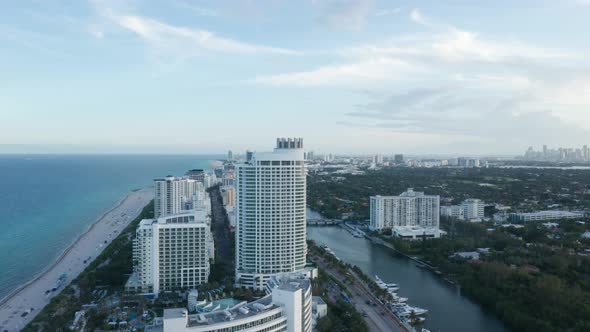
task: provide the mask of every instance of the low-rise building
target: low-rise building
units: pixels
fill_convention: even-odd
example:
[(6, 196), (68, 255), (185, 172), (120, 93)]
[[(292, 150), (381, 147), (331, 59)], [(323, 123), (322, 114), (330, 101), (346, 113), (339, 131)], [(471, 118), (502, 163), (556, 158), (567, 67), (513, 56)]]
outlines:
[(474, 252), (458, 252), (454, 253), (451, 257), (456, 258), (458, 258), (470, 260), (479, 260), (480, 258), (480, 253), (476, 251), (472, 251)]
[(314, 328), (317, 324), (317, 321), (321, 318), (325, 317), (326, 316), (328, 311), (328, 307), (324, 300), (321, 297), (317, 296), (313, 296), (312, 299), (312, 325)]
[(525, 213), (511, 213), (508, 218), (510, 222), (519, 222), (542, 221), (554, 220), (567, 219), (576, 219), (584, 217), (584, 213), (576, 212), (553, 210), (548, 210), (546, 211), (541, 211)]
[(399, 238), (404, 239), (411, 240), (437, 238), (444, 236), (446, 232), (437, 228), (428, 228), (417, 226), (397, 226), (392, 228), (392, 235)]

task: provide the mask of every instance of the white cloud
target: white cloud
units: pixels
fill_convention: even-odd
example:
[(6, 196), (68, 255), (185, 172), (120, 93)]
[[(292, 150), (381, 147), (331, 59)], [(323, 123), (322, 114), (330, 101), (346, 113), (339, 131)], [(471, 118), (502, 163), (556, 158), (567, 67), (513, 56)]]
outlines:
[[(549, 133), (560, 135), (562, 143), (589, 134), (590, 76), (590, 65), (582, 53), (535, 46), (521, 41), (490, 37), (437, 22), (424, 16), (418, 9), (410, 13), (411, 20), (427, 27), (427, 31), (407, 36), (399, 36), (382, 42), (335, 50), (333, 54), (336, 63), (327, 63), (310, 70), (257, 77), (254, 82), (277, 86), (315, 87), (320, 86), (353, 87), (360, 90), (395, 91), (422, 91), (427, 96), (408, 92), (405, 105), (397, 102), (368, 105), (366, 109), (350, 113), (355, 119), (355, 124), (399, 132), (426, 133), (455, 136), (466, 135), (471, 139), (491, 140), (495, 137), (510, 137), (516, 132), (525, 145), (544, 138)], [(510, 145), (508, 138), (502, 142)]]
[(363, 85), (372, 81), (394, 81), (419, 79), (430, 80), (437, 75), (446, 80), (457, 80), (461, 78), (488, 83), (508, 84), (514, 87), (528, 86), (530, 82), (526, 75), (510, 72), (497, 74), (498, 70), (506, 71), (505, 67), (521, 65), (525, 68), (529, 64), (571, 57), (566, 53), (540, 48), (516, 42), (494, 41), (485, 39), (474, 33), (453, 28), (446, 31), (433, 34), (424, 34), (414, 38), (400, 39), (393, 42), (341, 49), (331, 52), (337, 58), (342, 58), (338, 64), (326, 64), (315, 69), (299, 72), (284, 73), (257, 78), (255, 82), (276, 85), (314, 86), (323, 85)]
[[(208, 30), (190, 27), (173, 25), (152, 18), (127, 13), (133, 13), (137, 11), (130, 2), (120, 1), (113, 2), (106, 0), (92, 0), (98, 16), (103, 19), (103, 26), (93, 26), (90, 31), (96, 38), (103, 38), (108, 34), (112, 34), (113, 26), (133, 32), (147, 43), (155, 50), (156, 54), (182, 60), (208, 52), (257, 55), (261, 54), (274, 55), (296, 55), (300, 52), (289, 49), (245, 42), (226, 37), (219, 36), (215, 33)], [(217, 17), (219, 13), (209, 9), (200, 7), (181, 1), (174, 1), (176, 5), (190, 10), (198, 15), (203, 16)]]
[(337, 64), (324, 64), (314, 69), (299, 72), (281, 73), (268, 76), (257, 77), (255, 81), (262, 84), (303, 86), (336, 85), (355, 85), (361, 87), (370, 82), (417, 80), (470, 81), (473, 85), (478, 83), (503, 88), (525, 89), (532, 86), (533, 82), (528, 76), (533, 65), (545, 66), (559, 61), (577, 59), (575, 55), (563, 51), (533, 46), (518, 41), (508, 40), (496, 40), (484, 37), (474, 32), (466, 31), (446, 24), (436, 23), (431, 19), (424, 16), (417, 8), (409, 13), (412, 20), (429, 28), (426, 32), (404, 36), (397, 36), (394, 40), (337, 50), (330, 52), (336, 59), (340, 58)]
[(288, 49), (246, 43), (227, 38), (220, 37), (209, 31), (184, 27), (179, 27), (171, 25), (152, 19), (139, 16), (127, 15), (111, 15), (112, 20), (121, 26), (135, 33), (152, 45), (160, 49), (168, 49), (172, 51), (179, 51), (188, 54), (194, 54), (204, 50), (210, 51), (230, 53), (255, 54), (267, 54), (294, 55), (298, 52)]
[(288, 85), (301, 87), (312, 86), (335, 85), (346, 85), (366, 82), (384, 81), (394, 79), (400, 79), (411, 72), (420, 70), (413, 65), (402, 61), (390, 58), (377, 58), (361, 62), (346, 64), (324, 66), (310, 71), (281, 74), (257, 77), (254, 81), (255, 83), (268, 84), (278, 86)]
[(523, 59), (546, 60), (569, 57), (568, 53), (526, 45), (522, 43), (510, 41), (496, 41), (483, 39), (475, 33), (454, 28), (451, 28), (448, 33), (433, 41), (431, 47), (431, 51), (438, 56), (443, 59), (451, 61), (476, 61), (495, 62), (508, 61), (516, 59)]
[(431, 26), (432, 24), (432, 22), (428, 19), (422, 15), (421, 11), (419, 9), (415, 8), (410, 12), (410, 16), (411, 20), (418, 24), (426, 26)]
[(578, 123), (570, 123), (554, 112), (537, 108), (535, 101), (538, 96), (526, 94), (505, 94), (498, 96), (486, 94), (485, 88), (481, 90), (455, 86), (444, 88), (410, 90), (402, 94), (393, 94), (389, 97), (359, 106), (358, 110), (347, 114), (357, 119), (353, 123), (399, 132), (438, 134), (448, 136), (464, 135), (466, 142), (476, 139), (484, 141), (493, 141), (504, 149), (519, 141), (526, 145), (531, 142), (544, 140), (550, 134), (555, 142), (566, 143), (583, 137), (587, 137), (590, 131)]

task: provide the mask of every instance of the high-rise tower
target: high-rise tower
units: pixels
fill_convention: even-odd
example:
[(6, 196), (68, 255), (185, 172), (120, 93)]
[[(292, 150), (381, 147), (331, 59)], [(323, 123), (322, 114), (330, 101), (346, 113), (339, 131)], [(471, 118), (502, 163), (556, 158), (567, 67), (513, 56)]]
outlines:
[(169, 176), (162, 179), (155, 179), (154, 217), (156, 218), (179, 213), (186, 209), (186, 204), (192, 202), (193, 197), (198, 190), (203, 187), (202, 182), (188, 178), (179, 178), (177, 177)]
[(305, 267), (306, 259), (306, 170), (304, 159), (303, 140), (299, 138), (291, 139), (279, 138), (273, 152), (255, 153), (248, 162), (237, 165), (235, 182), (236, 196), (236, 283), (242, 286), (263, 289), (268, 278), (279, 273), (299, 271)]

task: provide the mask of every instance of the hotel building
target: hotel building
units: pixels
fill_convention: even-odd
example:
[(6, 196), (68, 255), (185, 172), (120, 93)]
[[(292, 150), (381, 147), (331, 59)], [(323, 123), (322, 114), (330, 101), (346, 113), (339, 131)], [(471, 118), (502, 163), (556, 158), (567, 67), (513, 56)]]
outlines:
[(141, 221), (136, 231), (133, 254), (135, 271), (127, 285), (126, 289), (157, 294), (161, 291), (196, 288), (200, 284), (207, 282), (210, 269), (210, 256), (212, 238), (205, 210), (198, 210), (175, 215), (168, 216), (155, 219), (145, 219)]
[(274, 275), (302, 270), (305, 266), (307, 249), (306, 240), (306, 167), (304, 161), (303, 142), (301, 138), (291, 139), (279, 138), (273, 152), (264, 153), (254, 152), (249, 161), (236, 166), (235, 186), (236, 190), (236, 283), (242, 286), (263, 289), (268, 279)]
[(260, 332), (312, 332), (312, 302), (311, 283), (309, 279), (287, 274), (287, 275), (274, 276), (269, 279), (266, 289), (267, 295), (259, 300), (250, 303), (242, 302), (230, 308), (190, 315), (185, 308), (164, 309), (163, 327), (150, 328), (151, 332), (161, 331), (166, 332), (224, 332), (237, 331)]

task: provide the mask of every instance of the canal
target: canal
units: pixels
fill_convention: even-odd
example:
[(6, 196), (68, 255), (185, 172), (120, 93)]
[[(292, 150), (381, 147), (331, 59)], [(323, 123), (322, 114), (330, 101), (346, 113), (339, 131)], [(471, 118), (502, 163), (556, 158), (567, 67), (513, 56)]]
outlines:
[(493, 314), (485, 312), (481, 307), (460, 294), (456, 286), (452, 285), (438, 277), (431, 272), (417, 267), (413, 261), (395, 253), (391, 250), (382, 246), (376, 245), (363, 238), (355, 238), (345, 230), (337, 226), (328, 226), (324, 227), (307, 227), (308, 239), (314, 240), (319, 244), (324, 244), (331, 248), (339, 258), (348, 263), (356, 265), (371, 277), (377, 275), (385, 282), (399, 284), (400, 289), (398, 295), (409, 298), (408, 304), (428, 309), (427, 319), (424, 326), (434, 332), (472, 332), (476, 331), (487, 332), (498, 332), (509, 331)]

